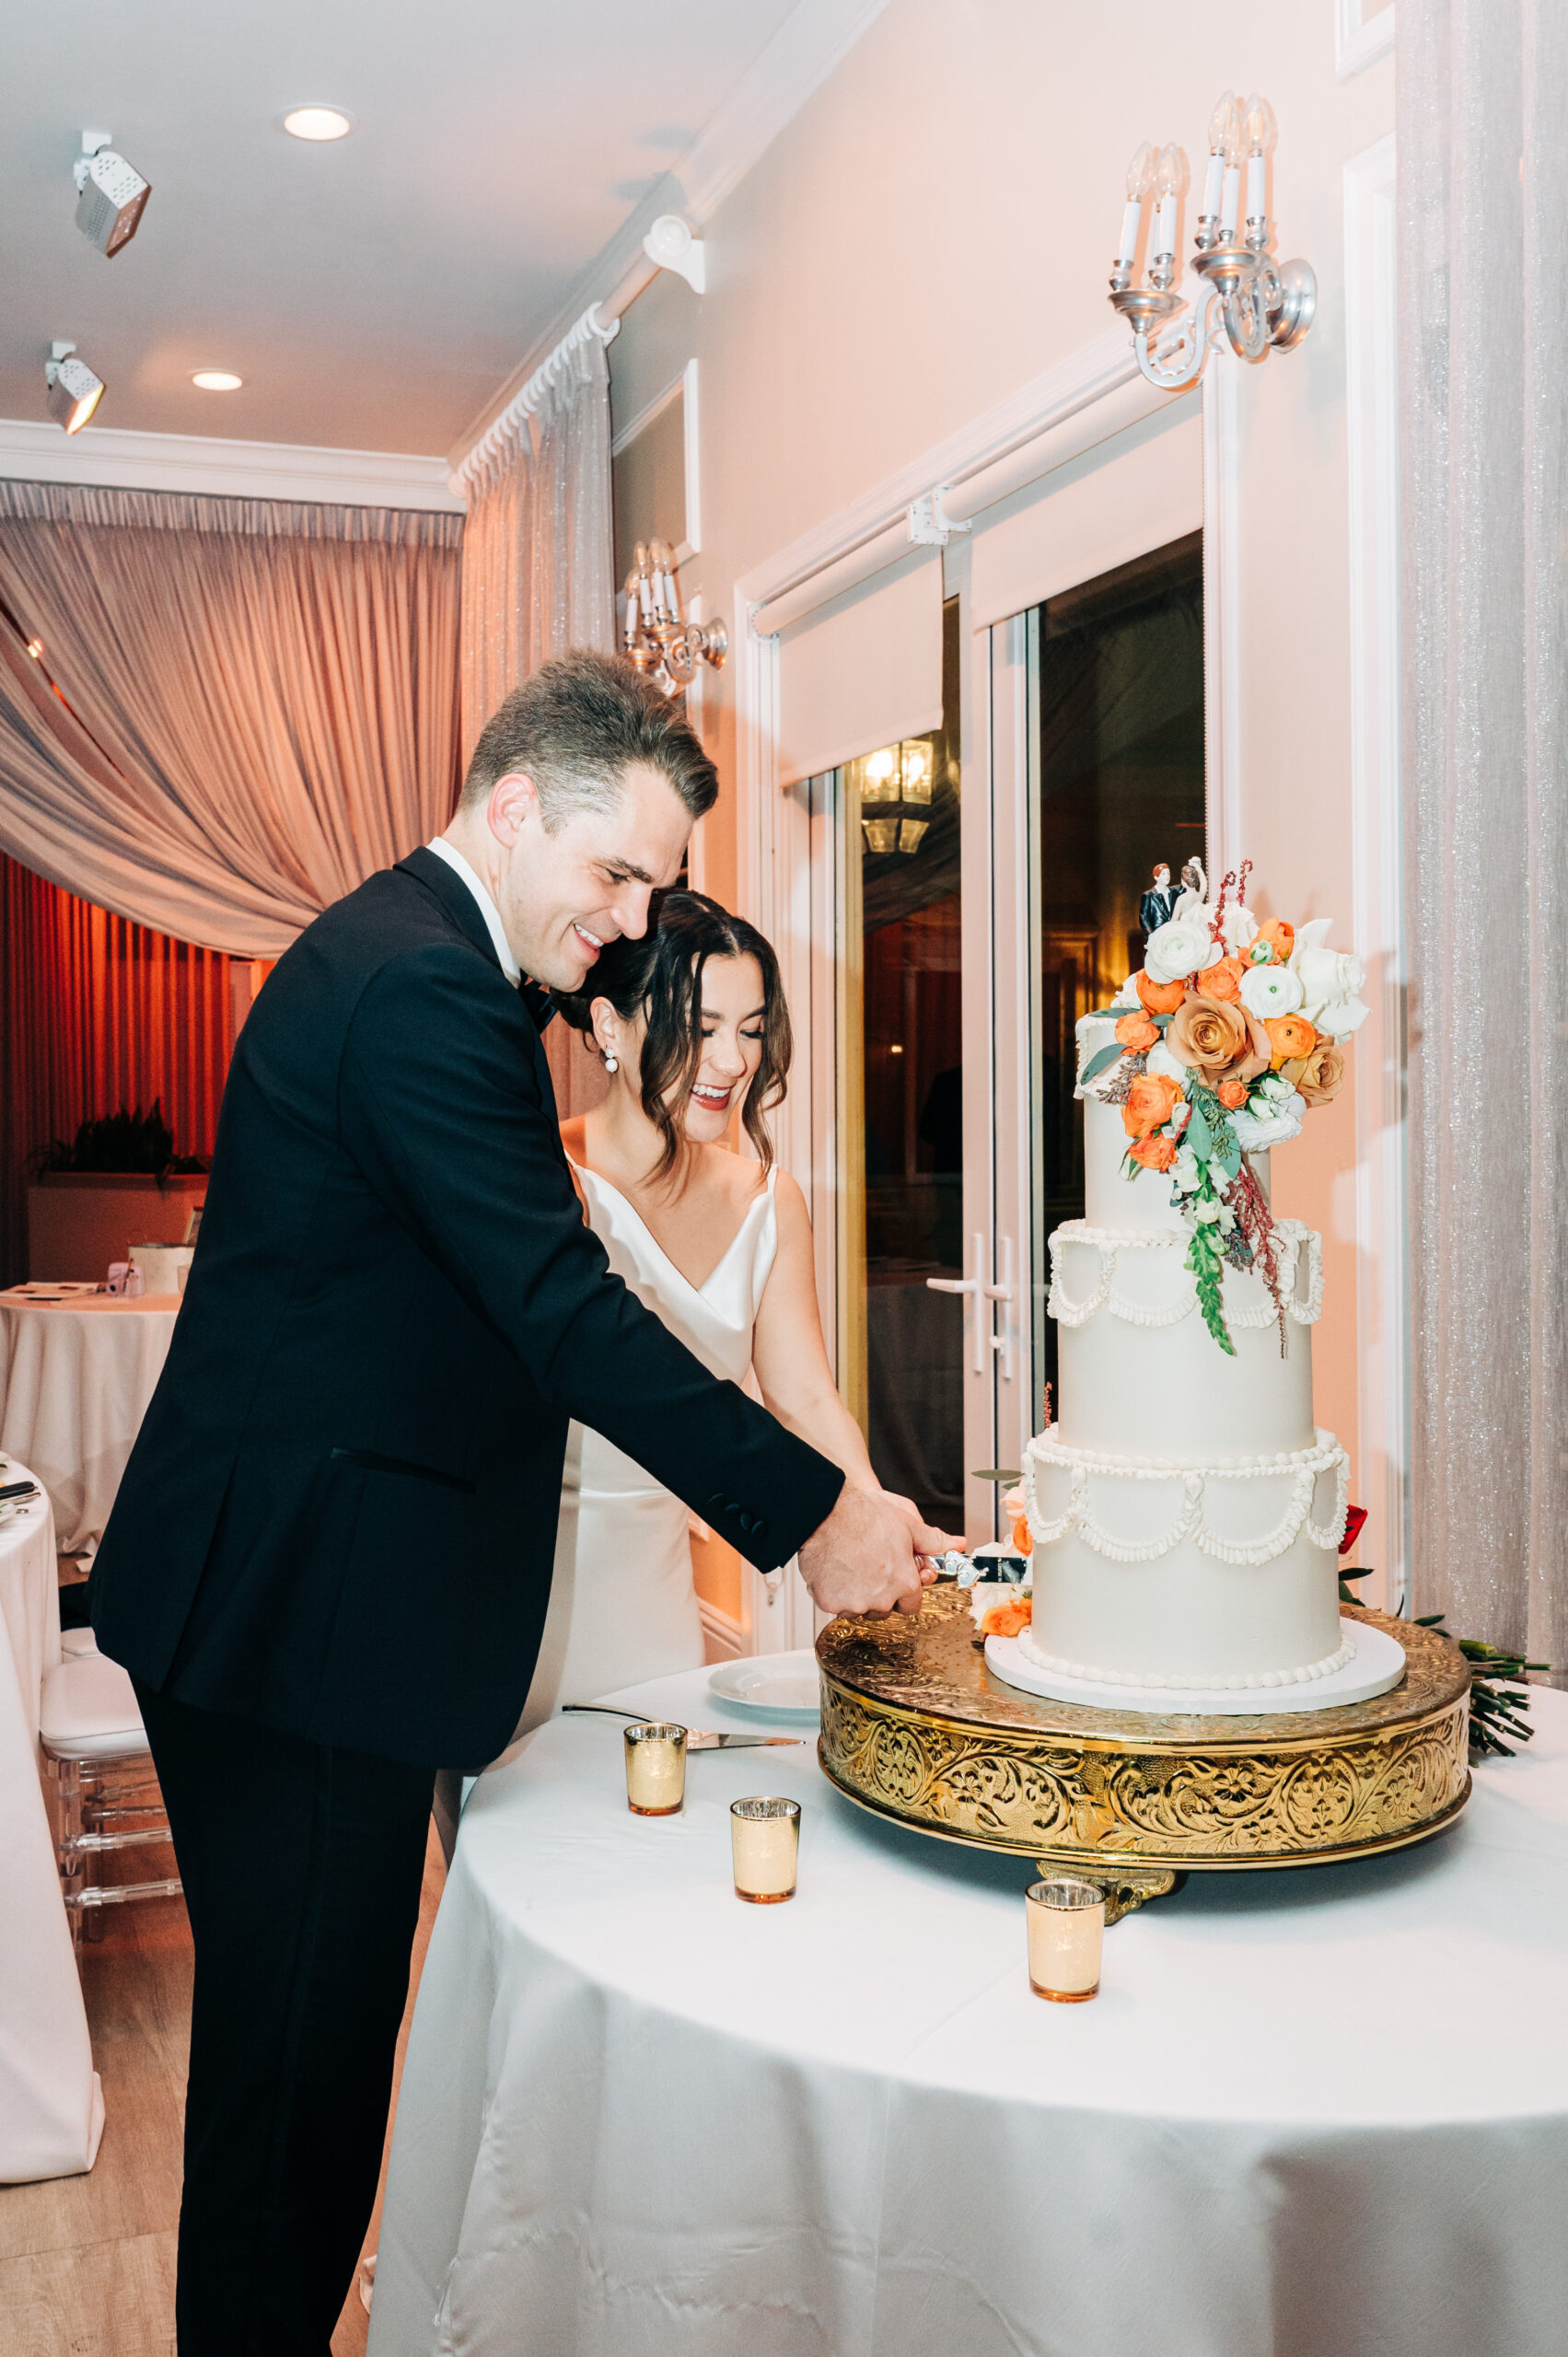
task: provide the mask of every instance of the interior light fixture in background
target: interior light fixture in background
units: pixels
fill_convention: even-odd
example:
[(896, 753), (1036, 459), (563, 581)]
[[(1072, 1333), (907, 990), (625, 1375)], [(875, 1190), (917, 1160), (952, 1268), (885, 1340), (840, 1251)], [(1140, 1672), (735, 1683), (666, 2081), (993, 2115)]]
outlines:
[(85, 129), (82, 134), (82, 151), (72, 168), (78, 195), (75, 224), (91, 243), (109, 259), (119, 253), (136, 233), (150, 193), (150, 185), (110, 144), (112, 134), (105, 130)]
[(45, 366), (48, 412), (68, 435), (78, 432), (94, 414), (105, 389), (102, 380), (82, 361), (72, 356), (77, 349), (74, 342), (55, 340), (52, 345), (52, 356)]
[(283, 129), (296, 138), (311, 142), (331, 142), (349, 135), (355, 127), (355, 119), (340, 109), (317, 103), (309, 103), (291, 109), (281, 118)]
[(238, 375), (227, 371), (214, 369), (204, 369), (193, 373), (191, 380), (194, 386), (202, 389), (219, 392), (226, 392), (241, 389), (244, 380)]

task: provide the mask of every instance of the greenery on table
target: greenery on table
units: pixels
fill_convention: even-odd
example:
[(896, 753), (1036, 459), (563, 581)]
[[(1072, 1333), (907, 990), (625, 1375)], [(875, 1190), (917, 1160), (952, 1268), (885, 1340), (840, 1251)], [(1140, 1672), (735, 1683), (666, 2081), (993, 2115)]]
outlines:
[(206, 1172), (209, 1159), (199, 1155), (176, 1154), (174, 1137), (162, 1114), (160, 1097), (155, 1097), (149, 1109), (121, 1108), (116, 1113), (80, 1123), (74, 1140), (52, 1139), (33, 1159), (38, 1171), (157, 1176)]
[[(1526, 1714), (1528, 1691), (1527, 1673), (1546, 1670), (1551, 1666), (1471, 1638), (1453, 1638), (1445, 1624), (1445, 1614), (1418, 1615), (1415, 1625), (1431, 1628), (1456, 1643), (1472, 1668), (1469, 1705), (1469, 1742), (1472, 1752), (1515, 1757), (1514, 1746), (1502, 1738), (1506, 1735), (1522, 1743), (1531, 1739), (1534, 1729)], [(1346, 1581), (1366, 1578), (1370, 1566), (1341, 1572), (1340, 1600), (1354, 1603), (1357, 1599)]]

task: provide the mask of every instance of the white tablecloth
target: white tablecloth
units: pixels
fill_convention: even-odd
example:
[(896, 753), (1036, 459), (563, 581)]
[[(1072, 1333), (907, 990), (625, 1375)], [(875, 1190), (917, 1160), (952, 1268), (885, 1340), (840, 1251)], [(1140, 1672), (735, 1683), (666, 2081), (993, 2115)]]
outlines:
[(0, 1294), (0, 1448), (30, 1463), (50, 1494), (61, 1551), (76, 1552), (101, 1538), (134, 1439), (168, 1353), (179, 1305), (178, 1295), (148, 1295), (130, 1302), (99, 1295), (57, 1305), (29, 1303), (15, 1294)]
[[(77, 2173), (90, 2168), (96, 2155), (103, 2112), (40, 1774), (38, 1739), (41, 1676), (60, 1659), (60, 1631), (54, 1536), (48, 1503), (41, 1500), (0, 1524), (0, 2182), (14, 2183)], [(26, 1478), (27, 1468), (12, 1459), (3, 1478), (7, 1482)]]
[[(400, 2102), (368, 2346), (378, 2357), (1562, 2357), (1568, 2336), (1568, 1697), (1542, 1691), (1531, 1751), (1481, 1771), (1467, 1816), (1437, 1841), (1378, 1862), (1285, 1874), (1203, 1876), (1109, 1933), (1101, 1998), (1074, 2008), (1036, 2000), (1026, 1983), (1022, 1864), (986, 1858), (870, 1819), (827, 1784), (810, 1749), (695, 1756), (681, 1817), (632, 1818), (613, 1720), (556, 1720), (472, 1794), (424, 1973)], [(730, 1891), (727, 1802), (770, 1789), (803, 1801), (800, 1896), (789, 1906), (748, 1908)], [(625, 1699), (696, 1724), (734, 1724), (696, 1671), (630, 1691)]]

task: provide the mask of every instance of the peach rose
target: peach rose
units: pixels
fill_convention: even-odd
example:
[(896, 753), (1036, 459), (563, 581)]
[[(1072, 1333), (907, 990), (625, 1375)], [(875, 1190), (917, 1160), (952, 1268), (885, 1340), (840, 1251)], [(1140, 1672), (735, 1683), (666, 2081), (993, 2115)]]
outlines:
[(1027, 1517), (1020, 1516), (1012, 1520), (1010, 1535), (1012, 1546), (1016, 1553), (1028, 1557), (1032, 1554), (1033, 1536)]
[(1155, 981), (1141, 969), (1132, 978), (1136, 991), (1146, 1011), (1151, 1014), (1172, 1014), (1181, 1005), (1185, 993), (1185, 982), (1179, 980), (1164, 985)]
[(986, 1609), (981, 1622), (981, 1633), (985, 1636), (1015, 1637), (1032, 1622), (1032, 1598), (1022, 1598), (1018, 1600), (989, 1606)]
[(1277, 1071), (1288, 1061), (1307, 1058), (1316, 1043), (1317, 1035), (1314, 1026), (1303, 1016), (1295, 1013), (1264, 1018), (1263, 1028), (1270, 1040), (1272, 1067)]
[(1184, 1093), (1180, 1086), (1167, 1075), (1144, 1073), (1132, 1079), (1121, 1108), (1124, 1128), (1130, 1137), (1139, 1139), (1164, 1125), (1170, 1118), (1176, 1105), (1180, 1102)]
[(1342, 1046), (1327, 1039), (1318, 1037), (1313, 1049), (1304, 1057), (1294, 1060), (1282, 1067), (1282, 1074), (1295, 1087), (1308, 1107), (1330, 1103), (1338, 1094), (1344, 1076), (1345, 1058)]
[(1133, 1052), (1145, 1051), (1156, 1045), (1160, 1036), (1158, 1028), (1144, 1014), (1134, 1012), (1122, 1016), (1116, 1024), (1114, 1035), (1118, 1042)]
[(1151, 1133), (1137, 1140), (1129, 1150), (1133, 1160), (1144, 1167), (1157, 1171), (1168, 1169), (1176, 1159), (1178, 1142), (1167, 1134)]
[(1272, 919), (1260, 925), (1256, 938), (1268, 942), (1273, 950), (1276, 961), (1283, 964), (1288, 963), (1294, 949), (1295, 935), (1294, 926), (1286, 920)]
[(1203, 970), (1199, 979), (1202, 984), (1201, 996), (1228, 1004), (1238, 1000), (1240, 982), (1247, 969), (1243, 959), (1231, 955)]
[(1166, 1044), (1170, 1054), (1211, 1083), (1232, 1072), (1252, 1051), (1251, 1028), (1245, 1010), (1239, 1005), (1212, 1000), (1204, 993), (1191, 993), (1167, 1027)]
[(1249, 1092), (1244, 1083), (1237, 1078), (1227, 1078), (1220, 1083), (1216, 1093), (1223, 1107), (1227, 1110), (1233, 1111), (1241, 1109), (1247, 1103)]

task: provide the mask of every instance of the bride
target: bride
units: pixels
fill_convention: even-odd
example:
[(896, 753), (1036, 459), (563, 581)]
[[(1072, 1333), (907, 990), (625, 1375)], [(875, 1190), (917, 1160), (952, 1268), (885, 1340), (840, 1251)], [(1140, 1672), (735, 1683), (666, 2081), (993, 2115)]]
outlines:
[[(837, 1395), (821, 1337), (807, 1209), (799, 1186), (775, 1165), (765, 1113), (784, 1097), (793, 1041), (774, 951), (760, 933), (699, 893), (670, 891), (645, 937), (607, 946), (582, 993), (556, 1000), (564, 1016), (596, 1046), (610, 1082), (606, 1100), (560, 1131), (584, 1210), (615, 1271), (713, 1372), (742, 1384), (751, 1371), (766, 1407), (865, 1490), (879, 1491), (860, 1430)], [(574, 1422), (569, 1432), (551, 1604), (521, 1733), (561, 1706), (703, 1662), (703, 1638), (692, 1578), (687, 1506), (603, 1437)], [(722, 1143), (738, 1110), (758, 1159), (742, 1158)]]

